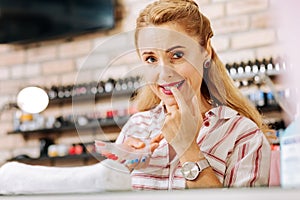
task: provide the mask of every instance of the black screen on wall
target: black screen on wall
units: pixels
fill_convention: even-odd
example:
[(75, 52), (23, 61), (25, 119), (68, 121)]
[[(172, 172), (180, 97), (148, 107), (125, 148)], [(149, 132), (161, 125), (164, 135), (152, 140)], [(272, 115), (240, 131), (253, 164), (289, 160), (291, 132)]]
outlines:
[(0, 0), (0, 43), (25, 43), (45, 40), (55, 38), (68, 36), (98, 30), (108, 30), (113, 28), (115, 23), (114, 11), (115, 5), (114, 0)]

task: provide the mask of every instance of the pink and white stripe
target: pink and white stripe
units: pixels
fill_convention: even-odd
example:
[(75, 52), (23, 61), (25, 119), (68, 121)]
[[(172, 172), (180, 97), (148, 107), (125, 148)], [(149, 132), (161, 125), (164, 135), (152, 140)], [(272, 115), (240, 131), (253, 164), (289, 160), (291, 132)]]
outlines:
[[(268, 185), (270, 161), (270, 146), (264, 135), (258, 128), (256, 124), (248, 118), (241, 116), (234, 110), (225, 106), (219, 106), (208, 111), (205, 115), (203, 125), (199, 133), (197, 140), (199, 147), (211, 165), (218, 178), (225, 187), (241, 187), (264, 186)], [(134, 170), (131, 175), (132, 179), (132, 188), (138, 190), (160, 190), (181, 189), (185, 188), (185, 181), (180, 172), (181, 166), (177, 157), (169, 163), (169, 150), (167, 142), (163, 139), (160, 143), (160, 145), (152, 154), (148, 168), (140, 170)], [(141, 138), (152, 138), (161, 132), (164, 119), (164, 112), (161, 104), (151, 110), (138, 113), (132, 116), (122, 130), (116, 142), (121, 143), (129, 136)]]

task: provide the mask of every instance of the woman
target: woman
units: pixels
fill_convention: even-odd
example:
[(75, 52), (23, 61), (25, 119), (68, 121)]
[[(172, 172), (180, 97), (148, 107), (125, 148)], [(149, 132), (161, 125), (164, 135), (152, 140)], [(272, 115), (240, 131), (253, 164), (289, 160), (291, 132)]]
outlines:
[(140, 90), (134, 100), (140, 112), (136, 113), (123, 128), (116, 142), (126, 144), (135, 149), (144, 149), (147, 140), (151, 139), (151, 156), (134, 161), (128, 161), (124, 163), (131, 171), (132, 185), (133, 189), (173, 189), (215, 187), (238, 187), (259, 186), (268, 185), (270, 154), (269, 144), (263, 133), (264, 127), (261, 117), (257, 111), (239, 91), (233, 83), (211, 45), (210, 39), (213, 35), (209, 20), (200, 12), (197, 4), (191, 0), (160, 0), (147, 6), (140, 14), (137, 20), (136, 45), (139, 54), (144, 64), (147, 84)]
[(151, 155), (135, 160), (128, 160), (121, 165), (109, 160), (90, 166), (72, 168), (33, 166), (12, 162), (3, 165), (0, 169), (0, 194), (64, 193), (87, 192), (128, 189), (129, 180), (127, 174), (122, 172), (130, 169), (132, 187), (136, 189), (179, 189), (188, 188), (262, 186), (268, 184), (270, 151), (270, 147), (263, 133), (264, 128), (260, 115), (255, 109), (234, 86), (224, 67), (211, 46), (210, 39), (213, 35), (208, 19), (200, 13), (197, 5), (192, 0), (161, 0), (150, 5), (143, 10), (137, 20), (136, 45), (139, 54), (142, 60), (146, 76), (146, 84), (138, 93), (135, 100), (140, 111), (131, 117), (129, 121), (123, 128), (116, 142), (124, 145), (138, 152), (150, 146)]

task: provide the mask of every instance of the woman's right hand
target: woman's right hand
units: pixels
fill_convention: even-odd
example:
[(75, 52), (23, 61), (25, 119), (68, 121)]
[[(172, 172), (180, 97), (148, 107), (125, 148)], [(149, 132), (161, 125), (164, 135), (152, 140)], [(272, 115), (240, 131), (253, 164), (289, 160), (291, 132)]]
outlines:
[(199, 109), (199, 101), (195, 95), (188, 103), (184, 97), (181, 93), (176, 87), (172, 87), (171, 91), (177, 103), (170, 106), (166, 104), (166, 110), (167, 110), (165, 122), (163, 126), (162, 132), (167, 142), (172, 146), (179, 158), (185, 154), (189, 148), (198, 148), (196, 140), (198, 134), (200, 130), (203, 119)]

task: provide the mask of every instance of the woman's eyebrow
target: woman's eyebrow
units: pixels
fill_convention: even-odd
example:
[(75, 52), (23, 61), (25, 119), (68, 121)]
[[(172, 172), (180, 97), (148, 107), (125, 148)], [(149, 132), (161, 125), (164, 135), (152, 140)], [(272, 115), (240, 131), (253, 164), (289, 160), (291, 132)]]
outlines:
[(150, 51), (148, 52), (143, 52), (142, 55), (149, 54), (151, 55), (155, 53), (152, 52)]
[(186, 48), (183, 46), (178, 45), (173, 47), (172, 47), (166, 50), (167, 53), (173, 51), (174, 49), (181, 48)]
[[(166, 50), (165, 52), (168, 52), (166, 53), (173, 51), (174, 49), (181, 48), (186, 48), (183, 46), (178, 45), (173, 47), (172, 47)], [(146, 51), (142, 53), (142, 55), (146, 54), (150, 54), (150, 55), (155, 53), (151, 51)]]

